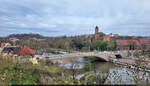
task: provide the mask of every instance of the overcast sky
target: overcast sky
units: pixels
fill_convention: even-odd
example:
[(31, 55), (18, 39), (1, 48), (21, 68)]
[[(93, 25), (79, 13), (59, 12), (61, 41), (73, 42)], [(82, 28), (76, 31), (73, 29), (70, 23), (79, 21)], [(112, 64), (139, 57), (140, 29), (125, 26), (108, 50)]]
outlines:
[(38, 33), (45, 36), (59, 36), (66, 35), (70, 36), (77, 35), (90, 34), (94, 33), (94, 29), (96, 25), (99, 26), (101, 32), (108, 33), (118, 33), (122, 35), (132, 35), (149, 36), (150, 34), (150, 0), (0, 0), (0, 36), (6, 36), (10, 34), (23, 33)]

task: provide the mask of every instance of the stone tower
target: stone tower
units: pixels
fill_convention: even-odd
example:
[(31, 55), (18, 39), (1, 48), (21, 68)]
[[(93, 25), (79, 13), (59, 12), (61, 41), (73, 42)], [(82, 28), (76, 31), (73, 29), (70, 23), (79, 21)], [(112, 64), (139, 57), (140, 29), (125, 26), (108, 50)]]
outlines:
[(99, 29), (97, 25), (95, 28), (95, 32), (94, 39), (96, 40), (99, 36)]

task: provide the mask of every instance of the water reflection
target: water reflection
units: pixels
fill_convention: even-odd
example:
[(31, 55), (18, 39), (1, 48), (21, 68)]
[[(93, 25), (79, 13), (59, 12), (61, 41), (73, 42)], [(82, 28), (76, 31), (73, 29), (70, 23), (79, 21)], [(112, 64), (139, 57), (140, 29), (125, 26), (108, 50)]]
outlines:
[(104, 73), (108, 73), (110, 69), (114, 68), (116, 66), (112, 63), (108, 62), (96, 62), (92, 64), (95, 64), (96, 70), (96, 71), (100, 71)]
[(75, 59), (74, 61), (71, 61), (64, 65), (66, 68), (70, 69), (74, 68), (72, 69), (83, 69), (85, 65), (87, 62), (84, 58), (77, 58), (79, 59)]

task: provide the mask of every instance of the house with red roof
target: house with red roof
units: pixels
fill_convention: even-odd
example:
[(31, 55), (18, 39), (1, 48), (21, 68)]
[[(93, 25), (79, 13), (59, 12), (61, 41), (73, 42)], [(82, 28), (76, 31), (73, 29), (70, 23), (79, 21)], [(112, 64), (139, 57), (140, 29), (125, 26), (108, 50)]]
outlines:
[(14, 54), (21, 55), (35, 55), (36, 51), (29, 48), (30, 47), (25, 46), (21, 46), (19, 51), (15, 52), (14, 53)]
[(145, 38), (140, 38), (140, 42), (143, 48), (146, 49), (144, 48), (150, 49), (150, 37), (143, 37)]
[(2, 53), (10, 53), (20, 55), (35, 55), (36, 51), (29, 48), (30, 47), (24, 46), (20, 46), (22, 47), (16, 46), (5, 46), (2, 51)]
[(119, 34), (113, 34), (114, 37), (119, 37)]
[(117, 45), (120, 50), (140, 50), (142, 47), (140, 42), (138, 38), (133, 37), (129, 39), (128, 38), (126, 39), (117, 39), (116, 42)]
[(107, 35), (103, 37), (103, 42), (105, 42), (110, 41), (111, 37)]
[(15, 37), (10, 37), (9, 40), (11, 41), (15, 41), (13, 42), (20, 40)]
[(3, 47), (7, 44), (5, 42), (1, 42), (1, 47)]

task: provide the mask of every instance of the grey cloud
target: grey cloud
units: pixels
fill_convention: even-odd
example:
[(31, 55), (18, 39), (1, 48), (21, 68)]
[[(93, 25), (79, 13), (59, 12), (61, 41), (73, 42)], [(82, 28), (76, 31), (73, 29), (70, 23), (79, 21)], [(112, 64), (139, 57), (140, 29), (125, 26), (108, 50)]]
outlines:
[[(64, 35), (74, 35), (94, 33), (94, 28), (96, 25), (100, 26), (100, 30), (107, 33), (117, 33), (125, 35), (131, 34), (134, 35), (143, 35), (147, 34), (148, 36), (150, 25), (149, 27), (150, 17), (150, 4), (149, 6), (150, 2), (149, 0), (87, 0), (50, 0), (0, 0), (0, 27), (1, 33), (0, 31), (1, 36), (8, 34), (11, 30), (15, 31), (19, 33), (22, 31), (29, 32), (37, 32), (42, 34), (43, 35), (53, 36)], [(9, 30), (5, 30), (6, 33), (3, 32), (4, 28)], [(49, 32), (51, 34), (48, 34), (48, 30)], [(40, 32), (38, 28), (40, 28)], [(16, 28), (16, 30), (13, 29)], [(135, 29), (130, 29), (133, 28)], [(57, 32), (52, 32), (55, 31)]]

